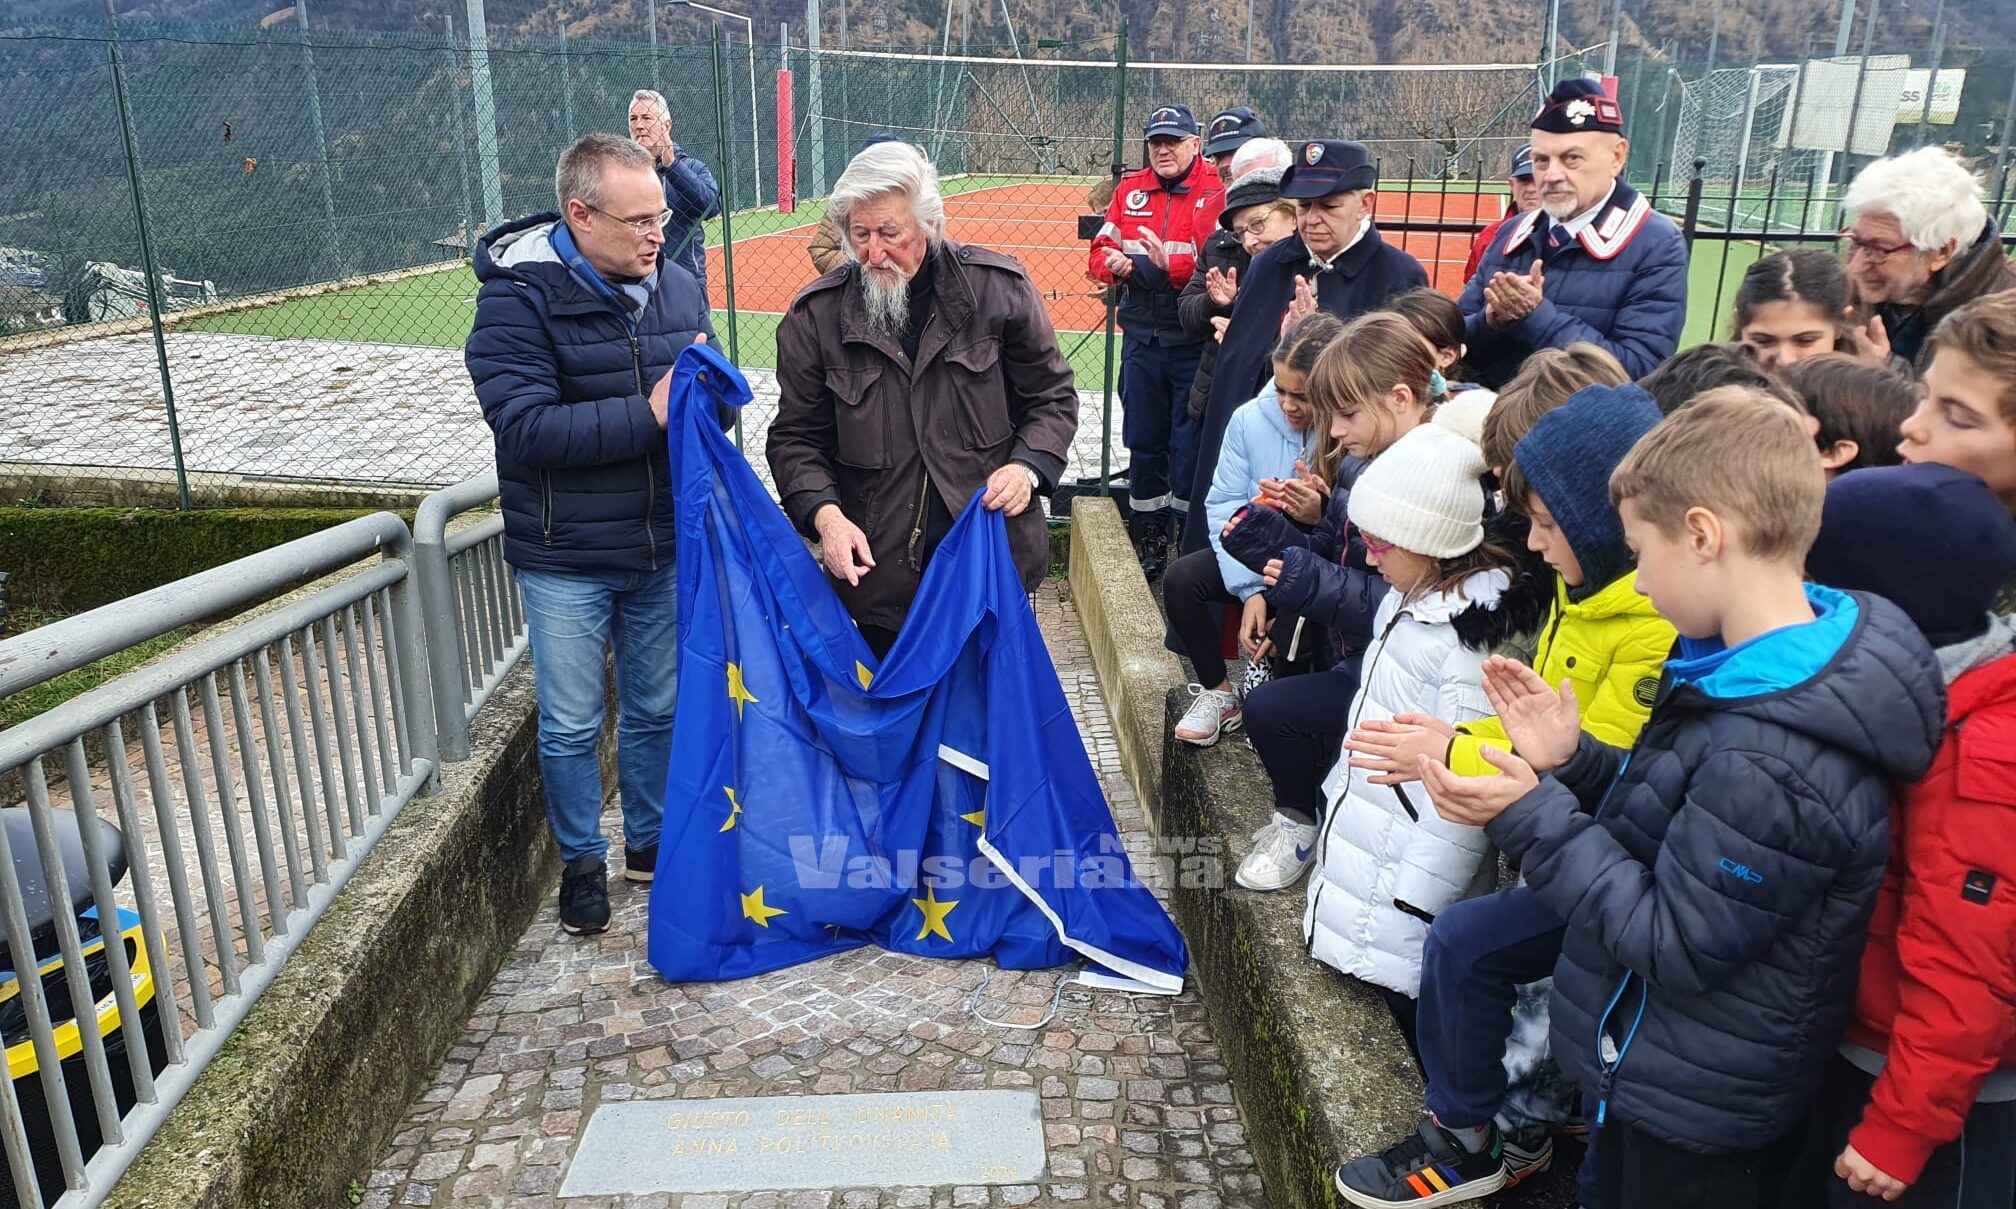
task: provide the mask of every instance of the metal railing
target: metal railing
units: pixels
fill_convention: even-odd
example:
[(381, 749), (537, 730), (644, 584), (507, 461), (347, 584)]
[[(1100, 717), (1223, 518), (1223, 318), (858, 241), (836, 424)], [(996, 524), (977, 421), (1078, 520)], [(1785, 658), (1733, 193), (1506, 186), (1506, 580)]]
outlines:
[(417, 510), (414, 528), (417, 581), (424, 613), (428, 621), (429, 657), (434, 689), (434, 719), (442, 760), (455, 763), (469, 757), (468, 725), (529, 646), (522, 600), (503, 554), (503, 518), (499, 513), (451, 534), (445, 528), (452, 518), (497, 500), (498, 482), (494, 471), (428, 495)]
[[(0, 696), (27, 687), (189, 621), (221, 613), (377, 553), (379, 560), (225, 628), (0, 734), (0, 777), (19, 775), (36, 854), (15, 853), (28, 834), (17, 824), (0, 827), (0, 919), (14, 972), (0, 987), (0, 1008), (21, 1001), (5, 1035), (10, 1076), (0, 1091), (0, 1130), (14, 1197), (24, 1207), (96, 1205), (205, 1067), (407, 802), (438, 785), (434, 711), (411, 537), (398, 516), (380, 512), (0, 643)], [(101, 803), (109, 805), (120, 834), (101, 828)]]

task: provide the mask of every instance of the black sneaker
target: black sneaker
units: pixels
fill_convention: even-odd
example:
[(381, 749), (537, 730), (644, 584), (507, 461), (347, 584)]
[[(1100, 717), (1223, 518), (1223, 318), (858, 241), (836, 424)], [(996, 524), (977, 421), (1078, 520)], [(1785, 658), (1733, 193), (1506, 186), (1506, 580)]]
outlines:
[(632, 848), (626, 845), (624, 853), (624, 876), (627, 881), (649, 883), (653, 880), (658, 853), (658, 846), (654, 844), (643, 848)]
[(1475, 1155), (1465, 1150), (1457, 1139), (1431, 1120), (1410, 1136), (1376, 1155), (1358, 1158), (1336, 1169), (1334, 1183), (1346, 1202), (1369, 1209), (1420, 1209), (1480, 1199), (1500, 1190), (1507, 1179), (1500, 1138), (1494, 1125), (1489, 1147)]
[(606, 863), (599, 856), (583, 856), (567, 863), (563, 871), (559, 894), (559, 915), (562, 929), (569, 934), (584, 935), (599, 933), (606, 929), (610, 918)]

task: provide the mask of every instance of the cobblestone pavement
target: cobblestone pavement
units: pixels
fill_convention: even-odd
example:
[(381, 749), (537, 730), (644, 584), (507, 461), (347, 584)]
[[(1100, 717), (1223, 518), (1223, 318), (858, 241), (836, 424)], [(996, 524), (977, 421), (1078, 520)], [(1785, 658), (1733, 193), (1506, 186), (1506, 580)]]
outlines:
[[(429, 485), (447, 485), (492, 469), (494, 452), (459, 349), (195, 332), (170, 332), (168, 343), (184, 457), (193, 472)], [(75, 466), (172, 468), (170, 437), (151, 335), (137, 332), (0, 355), (0, 460)], [(766, 486), (770, 475), (762, 450), (778, 403), (774, 371), (753, 368), (746, 372), (755, 398), (743, 413), (743, 445)], [(1080, 391), (1080, 423), (1066, 477), (1096, 474), (1101, 461), (1101, 391)], [(1117, 397), (1113, 422), (1113, 460), (1125, 462)]]
[[(410, 1114), (379, 1167), (362, 1177), (366, 1209), (413, 1205), (523, 1209), (560, 1204), (575, 1209), (920, 1209), (1032, 1205), (1137, 1206), (1141, 1209), (1264, 1209), (1265, 1200), (1218, 1047), (1194, 988), (1173, 999), (1065, 989), (1055, 1018), (1035, 1028), (985, 1025), (967, 1012), (976, 988), (989, 1017), (1036, 1025), (1049, 1009), (1061, 971), (998, 971), (984, 961), (946, 962), (867, 949), (733, 983), (667, 985), (643, 961), (647, 894), (617, 883), (609, 932), (583, 940), (561, 934), (550, 897)], [(599, 1103), (650, 1098), (701, 1098), (1028, 1087), (1039, 1095), (1049, 1166), (1037, 1182), (1001, 1185), (557, 1199), (558, 1189), (587, 1117)], [(1137, 870), (1146, 882), (1159, 882), (1140, 808), (1125, 780), (1079, 622), (1059, 583), (1038, 591), (1038, 613), (1057, 669)]]

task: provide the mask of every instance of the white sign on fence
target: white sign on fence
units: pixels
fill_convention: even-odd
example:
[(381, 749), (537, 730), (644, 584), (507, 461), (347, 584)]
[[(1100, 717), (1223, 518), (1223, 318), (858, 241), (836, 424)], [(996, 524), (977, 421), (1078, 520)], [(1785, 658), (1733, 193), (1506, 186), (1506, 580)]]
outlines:
[(1926, 92), (1931, 91), (1930, 125), (1950, 125), (1955, 124), (1966, 76), (1966, 69), (1942, 69), (1934, 81), (1930, 69), (1914, 69), (1904, 72), (1903, 92), (1895, 120), (1899, 125), (1916, 125), (1925, 114)]

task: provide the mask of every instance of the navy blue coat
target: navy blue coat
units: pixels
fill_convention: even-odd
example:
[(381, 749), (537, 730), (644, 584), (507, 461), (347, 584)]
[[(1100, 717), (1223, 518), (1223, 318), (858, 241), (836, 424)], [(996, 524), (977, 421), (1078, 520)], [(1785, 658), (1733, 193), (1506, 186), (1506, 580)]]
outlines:
[(666, 228), (667, 256), (695, 278), (705, 295), (707, 280), (704, 221), (721, 213), (721, 190), (713, 174), (704, 162), (689, 154), (675, 142), (675, 158), (672, 166), (656, 165), (655, 170), (664, 192), (667, 208), (674, 216)]
[[(1521, 866), (1532, 891), (1568, 924), (1551, 1000), (1553, 1052), (1565, 1071), (1610, 1114), (1676, 1147), (1707, 1154), (1756, 1149), (1782, 1136), (1799, 1118), (1839, 1040), (1850, 1009), (1870, 913), (1886, 867), (1892, 783), (1917, 779), (1931, 763), (1943, 725), (1943, 688), (1935, 656), (1905, 614), (1879, 597), (1808, 588), (1817, 605), (1827, 601), (1847, 632), (1836, 648), (1808, 649), (1804, 664), (1778, 680), (1725, 676), (1737, 663), (1692, 680), (1670, 667), (1649, 720), (1629, 756), (1582, 733), (1577, 753), (1489, 825), (1488, 835)], [(1808, 627), (1794, 627), (1756, 641), (1758, 655)]]
[(550, 213), (507, 223), (481, 237), (473, 258), (479, 289), (474, 326), (464, 356), (495, 445), (508, 563), (520, 569), (554, 572), (651, 570), (672, 564), (674, 525), (665, 435), (651, 413), (647, 394), (699, 332), (711, 333), (705, 296), (689, 273), (661, 257), (654, 295), (634, 322), (576, 278), (553, 250), (547, 236), (557, 216)]
[[(1310, 273), (1310, 254), (1298, 232), (1258, 254), (1242, 274), (1229, 325), (1219, 348), (1199, 437), (1197, 473), (1190, 490), (1183, 553), (1208, 547), (1204, 503), (1215, 473), (1219, 447), (1233, 411), (1254, 397), (1272, 374), (1271, 356), (1277, 342), (1282, 318), (1294, 296), (1296, 276)], [(1395, 295), (1429, 284), (1426, 272), (1413, 256), (1384, 242), (1374, 224), (1360, 241), (1341, 256), (1328, 271), (1314, 277), (1319, 308), (1346, 321), (1381, 307)]]
[[(1466, 358), (1483, 384), (1495, 389), (1510, 381), (1531, 352), (1581, 342), (1597, 344), (1614, 354), (1634, 380), (1644, 376), (1676, 352), (1686, 319), (1688, 252), (1678, 228), (1622, 180), (1581, 238), (1549, 252), (1545, 248), (1549, 219), (1538, 209), (1505, 223), (1458, 301), (1466, 316)], [(1545, 250), (1543, 302), (1531, 315), (1500, 330), (1485, 321), (1484, 288), (1498, 272), (1526, 273)]]
[(1270, 508), (1248, 507), (1240, 513), (1240, 522), (1222, 542), (1227, 553), (1256, 574), (1263, 573), (1267, 562), (1278, 557), (1284, 564), (1276, 586), (1263, 591), (1274, 611), (1302, 617), (1323, 628), (1332, 641), (1334, 662), (1347, 665), (1370, 644), (1372, 619), (1389, 586), (1366, 561), (1365, 550), (1347, 516), (1350, 486), (1367, 463), (1347, 456), (1341, 467), (1323, 516), (1313, 528), (1304, 531), (1283, 514)]

